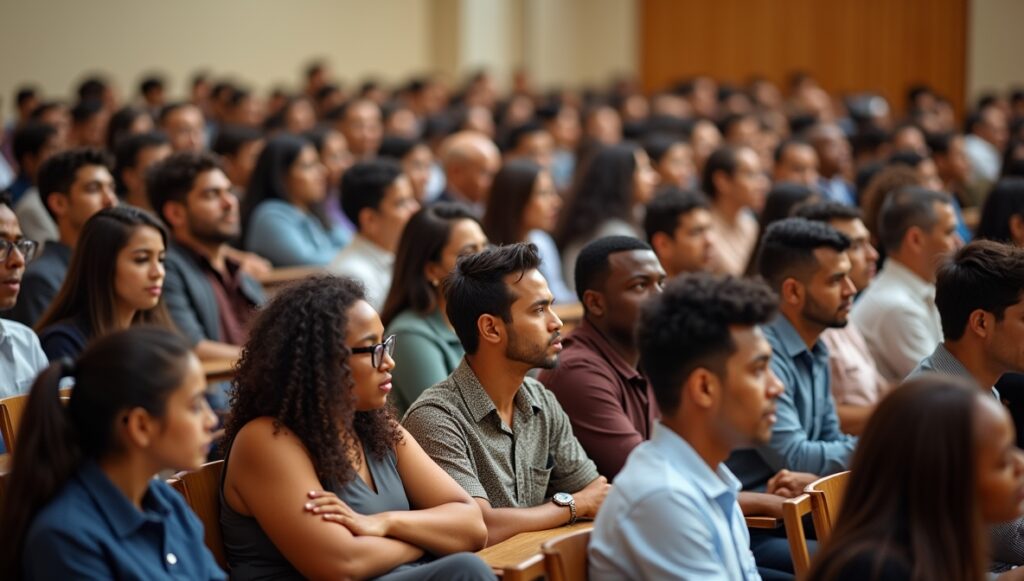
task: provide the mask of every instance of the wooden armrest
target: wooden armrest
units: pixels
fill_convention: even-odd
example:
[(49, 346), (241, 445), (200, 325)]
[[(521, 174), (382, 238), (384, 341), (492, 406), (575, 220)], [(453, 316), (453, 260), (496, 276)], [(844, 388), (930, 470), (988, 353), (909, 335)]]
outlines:
[(783, 524), (782, 519), (768, 516), (744, 516), (748, 528), (757, 529), (773, 529), (780, 528)]

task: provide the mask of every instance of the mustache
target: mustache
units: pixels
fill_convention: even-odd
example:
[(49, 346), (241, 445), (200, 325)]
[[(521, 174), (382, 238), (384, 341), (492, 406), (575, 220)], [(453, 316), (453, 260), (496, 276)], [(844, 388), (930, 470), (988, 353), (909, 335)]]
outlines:
[(549, 346), (552, 345), (561, 338), (561, 333), (559, 332), (555, 332), (549, 341)]

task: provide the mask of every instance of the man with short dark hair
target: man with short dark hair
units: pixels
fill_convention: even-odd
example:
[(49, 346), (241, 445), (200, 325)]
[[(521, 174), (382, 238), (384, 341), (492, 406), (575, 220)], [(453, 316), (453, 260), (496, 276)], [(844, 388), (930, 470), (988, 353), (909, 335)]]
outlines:
[(554, 153), (555, 143), (551, 134), (546, 130), (542, 124), (536, 121), (529, 121), (513, 128), (509, 133), (508, 140), (508, 151), (506, 155), (507, 159), (530, 159), (544, 168), (550, 170)]
[[(31, 328), (16, 321), (0, 318), (0, 398), (24, 394), (28, 392), (38, 373), (47, 367), (48, 360), (40, 345), (39, 339)], [(31, 261), (39, 246), (38, 242), (24, 239), (11, 205), (11, 198), (0, 192), (0, 311), (5, 311), (13, 307), (17, 302), (26, 264)], [(5, 448), (0, 441), (0, 452)]]
[(241, 263), (232, 256), (227, 243), (238, 238), (240, 231), (239, 204), (217, 159), (209, 154), (181, 152), (172, 155), (152, 168), (147, 177), (147, 190), (153, 207), (170, 229), (172, 240), (167, 252), (164, 300), (177, 327), (191, 342), (196, 353), (201, 359), (233, 359), (238, 357), (256, 308), (265, 301), (261, 286), (243, 271)]
[(724, 462), (731, 451), (740, 447), (765, 444), (771, 437), (781, 385), (771, 370), (772, 349), (759, 328), (776, 312), (775, 295), (760, 282), (700, 273), (682, 276), (669, 282), (663, 294), (650, 300), (641, 313), (638, 343), (642, 362), (663, 415), (650, 441), (639, 445), (631, 454), (599, 514), (591, 538), (588, 557), (590, 578), (597, 581), (627, 579), (760, 579), (751, 551), (750, 538), (738, 501), (741, 485)]
[(593, 241), (580, 252), (575, 265), (576, 291), (584, 310), (583, 321), (565, 340), (559, 364), (556, 368), (542, 371), (538, 379), (555, 394), (572, 423), (573, 432), (602, 475), (614, 480), (632, 449), (650, 437), (658, 415), (656, 402), (647, 380), (638, 368), (639, 354), (635, 333), (641, 305), (651, 297), (660, 294), (666, 275), (649, 245), (632, 237), (612, 236)]
[(535, 246), (515, 243), (461, 258), (446, 282), (447, 315), (466, 353), (463, 362), (447, 379), (425, 391), (411, 407), (402, 423), (430, 456), (478, 502), (488, 529), (488, 543), (493, 545), (522, 532), (549, 529), (595, 517), (610, 487), (572, 434), (571, 423), (553, 395), (527, 374), (532, 368), (554, 368), (561, 350), (561, 322), (551, 309), (553, 297), (539, 269), (540, 259)]
[(57, 224), (58, 238), (47, 242), (41, 255), (27, 266), (22, 282), (22, 297), (10, 314), (11, 318), (32, 327), (48, 307), (63, 283), (74, 247), (87, 220), (102, 209), (117, 205), (118, 201), (111, 171), (112, 164), (107, 154), (98, 149), (80, 148), (57, 153), (44, 162), (38, 171), (38, 189), (50, 218)]
[(995, 103), (979, 107), (976, 112), (969, 115), (965, 123), (965, 151), (972, 167), (971, 182), (972, 189), (994, 183), (998, 177), (1002, 162), (1002, 153), (1006, 147), (1009, 137), (1008, 121), (1005, 112)]
[(918, 187), (906, 187), (890, 194), (882, 207), (879, 225), (881, 243), (887, 254), (887, 260), (878, 276), (857, 302), (851, 316), (865, 338), (880, 372), (891, 383), (899, 383), (942, 339), (941, 322), (934, 303), (936, 269), (943, 259), (963, 244), (957, 232), (957, 221), (951, 199), (947, 194)]
[(19, 166), (19, 173), (9, 190), (12, 196), (13, 209), (18, 216), (22, 231), (33, 240), (41, 243), (58, 238), (58, 232), (52, 218), (47, 211), (43, 200), (38, 191), (38, 171), (43, 162), (63, 148), (57, 128), (49, 124), (36, 121), (29, 121), (15, 130), (13, 136), (13, 148), (14, 156)]
[(230, 181), (236, 194), (244, 194), (248, 187), (251, 175), (265, 143), (262, 133), (254, 128), (241, 125), (228, 125), (220, 128), (211, 148), (213, 152), (221, 156), (224, 171)]
[(383, 125), (381, 109), (376, 103), (368, 99), (356, 99), (342, 106), (340, 117), (335, 126), (344, 136), (348, 144), (350, 152), (358, 160), (369, 160), (377, 156), (383, 135)]
[(366, 286), (366, 301), (380, 311), (390, 289), (395, 255), (402, 232), (406, 224), (419, 207), (408, 179), (402, 172), (398, 163), (390, 159), (377, 159), (356, 163), (343, 174), (341, 188), (344, 193), (341, 203), (344, 213), (358, 229), (351, 242), (336, 256), (329, 267), (334, 273), (358, 279)]
[(710, 269), (714, 255), (714, 247), (712, 231), (712, 221), (709, 202), (701, 192), (668, 187), (659, 191), (647, 205), (644, 220), (644, 227), (647, 239), (669, 278), (683, 273), (705, 271)]
[(853, 170), (850, 143), (840, 127), (834, 123), (820, 123), (810, 127), (807, 131), (806, 137), (816, 150), (819, 163), (820, 178), (818, 186), (827, 199), (833, 201), (852, 206), (856, 205), (856, 198), (853, 186), (850, 182)]
[(159, 128), (166, 134), (174, 151), (201, 151), (206, 147), (205, 122), (201, 110), (193, 104), (186, 102), (177, 102), (164, 106), (159, 117)]
[(69, 135), (69, 145), (73, 147), (85, 147), (104, 148), (106, 144), (106, 135), (110, 114), (101, 101), (89, 99), (81, 101), (71, 109), (71, 129)]
[(777, 183), (784, 182), (796, 183), (812, 188), (816, 188), (820, 179), (818, 171), (818, 156), (813, 146), (804, 140), (791, 138), (783, 141), (777, 147), (774, 154), (774, 166), (773, 181)]
[(163, 133), (155, 131), (127, 136), (116, 146), (114, 175), (120, 198), (127, 204), (153, 212), (146, 190), (145, 176), (148, 169), (171, 154), (171, 149), (168, 139)]

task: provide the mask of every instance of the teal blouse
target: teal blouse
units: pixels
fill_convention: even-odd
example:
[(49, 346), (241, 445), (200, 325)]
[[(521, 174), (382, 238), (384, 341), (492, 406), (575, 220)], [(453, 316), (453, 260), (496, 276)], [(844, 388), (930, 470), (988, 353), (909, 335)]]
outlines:
[(394, 318), (387, 330), (386, 335), (394, 334), (397, 338), (395, 353), (396, 366), (393, 371), (393, 388), (391, 399), (401, 415), (407, 410), (423, 391), (446, 378), (458, 365), (465, 353), (454, 331), (449, 327), (441, 310), (436, 309), (426, 316), (410, 310), (404, 311)]

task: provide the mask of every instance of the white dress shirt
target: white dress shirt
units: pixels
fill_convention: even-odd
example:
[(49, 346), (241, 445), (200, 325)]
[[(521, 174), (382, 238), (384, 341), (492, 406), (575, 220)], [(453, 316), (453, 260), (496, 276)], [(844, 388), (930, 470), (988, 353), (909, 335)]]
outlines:
[(366, 288), (367, 302), (379, 312), (381, 310), (390, 288), (393, 274), (394, 254), (382, 248), (361, 235), (357, 234), (349, 245), (340, 252), (329, 266), (329, 270), (336, 274), (353, 278), (363, 283)]

